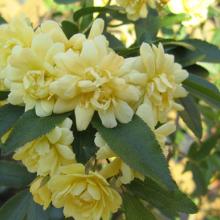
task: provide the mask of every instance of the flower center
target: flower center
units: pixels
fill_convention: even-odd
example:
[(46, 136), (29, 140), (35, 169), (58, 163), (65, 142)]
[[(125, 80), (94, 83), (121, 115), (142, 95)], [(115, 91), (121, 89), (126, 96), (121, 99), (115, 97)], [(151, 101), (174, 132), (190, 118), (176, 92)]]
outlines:
[(32, 98), (36, 99), (40, 99), (47, 98), (49, 95), (49, 91), (48, 86), (51, 80), (50, 78), (46, 77), (44, 71), (36, 70), (37, 71), (33, 70), (32, 71), (28, 71), (23, 80), (23, 85), (25, 90)]
[(83, 75), (83, 77), (78, 83), (78, 85), (80, 89), (84, 94), (81, 100), (83, 100), (82, 101), (84, 105), (92, 104), (95, 108), (100, 109), (108, 109), (110, 105), (114, 95), (113, 82), (113, 78), (111, 73), (105, 70), (101, 70), (97, 68), (90, 68), (86, 69)]

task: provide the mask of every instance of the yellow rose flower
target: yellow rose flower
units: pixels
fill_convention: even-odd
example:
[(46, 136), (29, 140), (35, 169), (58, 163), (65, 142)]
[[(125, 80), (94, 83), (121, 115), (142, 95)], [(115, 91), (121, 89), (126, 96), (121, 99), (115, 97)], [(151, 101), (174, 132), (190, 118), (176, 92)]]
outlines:
[(33, 200), (37, 203), (43, 206), (44, 209), (47, 209), (49, 206), (51, 202), (51, 193), (48, 187), (48, 186), (47, 182), (44, 182), (47, 177), (43, 177), (39, 176), (32, 182), (30, 188), (30, 192), (31, 192), (33, 196)]
[(109, 159), (110, 161), (111, 162), (105, 165), (104, 166), (100, 172), (100, 174), (106, 178), (106, 179), (111, 177), (116, 176), (117, 182), (116, 180), (116, 185), (119, 186), (122, 184), (128, 184), (136, 178), (138, 178), (142, 180), (144, 180), (144, 176), (137, 172), (131, 168), (118, 157), (110, 148), (106, 142), (99, 133), (96, 133), (95, 140), (94, 140), (96, 145), (99, 149), (96, 154), (96, 156), (98, 160), (105, 159)]
[(9, 23), (0, 25), (0, 83), (2, 84), (1, 89), (6, 90), (6, 86), (4, 84), (5, 74), (3, 70), (5, 69), (8, 64), (8, 60), (12, 53), (13, 48), (16, 46), (25, 47), (23, 48), (30, 47), (34, 32), (33, 29), (27, 19), (23, 16), (19, 16), (12, 19), (13, 20)]
[(85, 167), (81, 164), (75, 164), (71, 165), (68, 165), (60, 168), (60, 173), (51, 177), (48, 186), (52, 193), (52, 203), (56, 208), (60, 208), (64, 207), (64, 213), (65, 217), (72, 217), (76, 220), (98, 220), (102, 218), (104, 220), (109, 220), (110, 214), (116, 212), (119, 208), (121, 206), (122, 200), (118, 192), (110, 187), (107, 181), (100, 175), (96, 173), (91, 172), (87, 174), (85, 172)]
[(147, 17), (147, 12), (148, 14), (147, 8), (148, 4), (150, 7), (155, 7), (157, 2), (158, 3), (161, 1), (155, 0), (117, 0), (117, 3), (124, 8), (125, 8), (125, 10), (129, 19), (134, 20), (136, 20), (140, 18), (144, 18)]
[(175, 98), (185, 97), (187, 94), (186, 90), (183, 88), (181, 83), (188, 77), (188, 72), (182, 69), (181, 65), (174, 62), (174, 56), (165, 53), (162, 44), (157, 47), (153, 45), (152, 47), (145, 43), (141, 45), (140, 53), (140, 57), (136, 58), (137, 59), (136, 63), (140, 64), (138, 68), (140, 72), (145, 73), (147, 78), (144, 85), (145, 94), (143, 103), (137, 108), (137, 113), (150, 127), (154, 128), (159, 120), (162, 123), (167, 120), (167, 114), (171, 109), (182, 110), (183, 108), (182, 106), (175, 102)]
[(44, 176), (48, 175), (53, 175), (61, 165), (71, 164), (71, 163), (75, 162), (75, 156), (71, 148), (71, 144), (73, 141), (73, 135), (70, 129), (72, 125), (72, 121), (68, 118), (63, 121), (63, 123), (47, 134), (25, 145), (17, 150), (12, 158), (16, 160), (21, 160), (27, 168), (29, 172), (37, 172), (38, 175)]
[(200, 24), (206, 20), (208, 15), (208, 8), (213, 2), (214, 4), (214, 0), (170, 0), (168, 4), (170, 11), (176, 14), (183, 13), (187, 14), (191, 18), (188, 20), (183, 22), (183, 23), (185, 26), (192, 25), (190, 26), (195, 26)]
[(131, 105), (139, 100), (140, 94), (140, 90), (135, 84), (134, 80), (129, 82), (121, 70), (121, 68), (125, 61), (124, 61), (123, 57), (119, 56), (108, 47), (108, 42), (103, 35), (96, 35), (103, 29), (98, 26), (94, 26), (89, 36), (89, 39), (82, 40), (82, 49), (75, 51), (71, 49), (56, 56), (57, 67), (67, 74), (50, 84), (50, 92), (54, 94), (58, 97), (54, 107), (54, 113), (61, 113), (73, 110), (75, 111), (77, 130), (85, 130), (89, 124), (95, 111), (97, 111), (101, 119), (104, 126), (110, 128), (115, 127), (117, 123), (116, 119), (122, 123), (126, 123), (130, 121), (133, 115), (133, 110)]
[[(50, 21), (43, 23), (37, 32), (39, 32), (33, 38), (30, 48), (24, 48), (17, 46), (13, 49), (12, 54), (9, 60), (9, 66), (5, 70), (5, 83), (9, 86), (10, 92), (8, 99), (9, 103), (16, 105), (25, 105), (25, 111), (35, 108), (37, 115), (42, 117), (52, 114), (53, 109), (55, 102), (56, 97), (51, 94), (49, 90), (49, 85), (59, 76), (63, 74), (63, 72), (57, 69), (54, 59), (57, 54), (65, 51), (65, 39), (61, 34), (59, 29), (55, 23)], [(47, 26), (48, 33), (45, 31)]]

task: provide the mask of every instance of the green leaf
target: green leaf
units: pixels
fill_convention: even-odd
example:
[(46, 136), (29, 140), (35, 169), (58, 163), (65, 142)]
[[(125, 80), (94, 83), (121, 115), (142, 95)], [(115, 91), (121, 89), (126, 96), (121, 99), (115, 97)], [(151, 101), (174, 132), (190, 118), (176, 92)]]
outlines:
[(125, 211), (126, 220), (156, 220), (156, 219), (153, 215), (150, 210), (149, 210), (145, 207), (143, 205), (140, 201), (136, 196), (133, 196), (128, 193), (123, 193), (122, 198), (123, 196), (123, 207)]
[[(73, 128), (74, 139), (73, 146), (74, 154), (75, 152), (77, 162), (83, 163), (84, 164), (93, 156), (94, 156), (97, 150), (97, 148), (94, 142), (96, 130), (90, 126), (84, 131), (80, 131), (82, 132), (77, 131), (76, 127)], [(75, 124), (74, 122), (73, 124)]]
[(183, 41), (192, 45), (196, 48), (195, 52), (199, 51), (198, 52), (204, 55), (204, 57), (201, 61), (205, 62), (216, 63), (220, 63), (220, 49), (216, 46), (205, 41), (200, 40), (196, 39), (187, 39)]
[(109, 7), (84, 7), (75, 12), (74, 12), (73, 16), (73, 20), (76, 21), (77, 21), (82, 17), (89, 15), (92, 15), (94, 13), (110, 13), (112, 17), (122, 20), (126, 20), (126, 15), (123, 14), (119, 12), (120, 7), (107, 6)]
[(48, 211), (44, 211), (42, 207), (42, 206), (39, 205), (34, 202), (32, 198), (31, 201), (29, 203), (29, 207), (27, 212), (27, 216), (25, 220), (49, 220), (49, 218)]
[(4, 144), (2, 149), (3, 153), (7, 154), (12, 152), (18, 148), (35, 139), (47, 133), (53, 129), (56, 125), (62, 123), (63, 120), (68, 117), (71, 113), (68, 113), (56, 115), (54, 114), (50, 116), (44, 117), (40, 117), (36, 116), (35, 111), (36, 110), (32, 110), (25, 112), (22, 117), (18, 120), (5, 144)]
[(69, 39), (75, 34), (79, 32), (79, 30), (77, 26), (76, 24), (75, 26), (75, 24), (71, 22), (66, 20), (67, 21), (64, 21), (60, 24), (62, 24), (62, 29), (68, 39)]
[(0, 25), (5, 24), (8, 22), (1, 16), (0, 17)]
[(124, 161), (131, 167), (142, 174), (147, 176), (155, 181), (163, 187), (167, 189), (173, 189), (175, 185), (170, 175), (167, 163), (153, 132), (151, 130), (146, 124), (145, 122), (135, 115), (130, 123), (124, 124), (118, 123), (117, 127), (112, 129), (106, 128), (103, 126), (100, 120), (97, 115), (92, 119), (92, 124), (98, 131), (108, 144), (111, 149)]
[[(89, 30), (91, 26), (93, 19), (93, 14), (91, 13), (92, 14), (88, 13), (90, 14), (86, 14), (82, 17), (81, 18), (79, 22), (79, 26), (80, 32), (85, 33), (87, 35), (89, 32)], [(85, 0), (81, 1), (81, 9), (80, 8), (77, 12), (80, 10), (86, 8), (94, 7), (93, 6), (93, 0)], [(75, 22), (74, 17), (74, 16), (76, 12), (75, 11), (73, 15), (73, 19)]]
[(0, 100), (4, 100), (8, 98), (8, 96), (9, 92), (7, 91), (0, 91)]
[(28, 172), (26, 168), (22, 165), (16, 162), (8, 161), (0, 161), (0, 186), (5, 186), (15, 188), (22, 188), (27, 186), (33, 179), (35, 175)]
[(78, 10), (75, 12), (74, 12), (73, 16), (73, 20), (76, 21), (77, 21), (82, 17), (86, 15), (87, 15), (99, 12), (101, 13), (101, 12), (105, 13), (110, 12), (114, 9), (112, 9), (109, 7), (86, 7), (82, 8)]
[(173, 217), (179, 215), (177, 214), (181, 212), (188, 213), (195, 213), (197, 212), (197, 208), (193, 202), (185, 195), (178, 190), (177, 188), (173, 191), (169, 191), (162, 188), (155, 182), (148, 178), (146, 178), (144, 182), (143, 182), (139, 180), (134, 180), (131, 184), (126, 187), (138, 197), (146, 201), (154, 207), (158, 208), (164, 214), (169, 217)]
[(193, 193), (194, 196), (198, 196), (205, 195), (207, 192), (208, 182), (206, 182), (206, 181), (203, 170), (202, 169), (199, 165), (191, 161), (189, 161), (186, 166), (186, 171), (190, 170), (191, 171), (193, 175), (193, 179), (196, 185), (195, 189)]
[(126, 58), (128, 57), (137, 56), (139, 55), (139, 52), (140, 48), (138, 47), (134, 47), (130, 48), (126, 48), (124, 49), (118, 48), (120, 49), (115, 49), (115, 50), (117, 53), (118, 54)]
[(174, 48), (176, 48), (176, 46), (177, 46), (193, 51), (195, 50), (195, 47), (188, 43), (181, 41), (176, 41), (172, 39), (164, 39), (160, 38), (157, 40), (160, 40), (164, 46), (170, 45), (175, 46)]
[(205, 101), (211, 105), (219, 109), (220, 107), (220, 93), (218, 89), (215, 85), (200, 77), (190, 74), (188, 78), (183, 82), (185, 88), (194, 96)]
[(3, 220), (24, 220), (26, 213), (27, 213), (28, 205), (31, 199), (31, 197), (30, 193), (26, 190), (23, 191), (18, 193), (7, 201), (0, 209), (0, 219)]
[(191, 50), (184, 48), (181, 46), (182, 47), (178, 47), (172, 50), (167, 51), (175, 56), (175, 62), (180, 63), (183, 67), (187, 67), (192, 65), (199, 61), (202, 61), (204, 59), (205, 55), (199, 51), (197, 50)]
[(181, 117), (186, 124), (195, 135), (196, 136), (200, 139), (202, 138), (202, 126), (201, 117), (198, 107), (197, 109), (197, 105), (191, 95), (188, 95), (188, 96), (179, 100), (181, 105), (184, 107), (184, 111), (182, 111), (179, 113)]
[(160, 25), (159, 17), (157, 11), (153, 9), (149, 8), (148, 14), (147, 18), (138, 20), (135, 25), (135, 29), (137, 38), (137, 42), (139, 46), (142, 42), (146, 42), (150, 43), (157, 39), (156, 38)]
[(61, 209), (55, 208), (51, 206), (47, 211), (49, 216), (49, 220), (63, 220), (65, 219), (63, 215), (63, 210), (64, 209), (60, 208)]
[(2, 106), (0, 109), (0, 137), (6, 133), (15, 123), (18, 119), (23, 113), (24, 112), (24, 108), (19, 106), (15, 106), (10, 104), (9, 104)]
[(199, 145), (198, 145), (196, 149), (196, 146), (191, 146), (191, 148), (190, 149), (194, 147), (194, 150), (190, 151), (188, 156), (194, 160), (200, 161), (204, 159), (209, 156), (212, 150), (216, 145), (218, 142), (220, 138), (220, 134), (215, 134), (207, 139)]
[(58, 4), (70, 4), (81, 1), (79, 0), (53, 0)]
[(203, 67), (199, 65), (195, 64), (191, 66), (189, 66), (185, 69), (192, 74), (194, 74), (203, 78), (207, 78), (209, 75), (209, 71)]
[(107, 32), (104, 33), (104, 34), (109, 42), (109, 46), (113, 49), (117, 49), (124, 48), (124, 47), (123, 43), (119, 40), (113, 35)]
[(56, 209), (53, 207), (48, 208), (47, 210), (43, 210), (42, 206), (39, 205), (34, 202), (32, 196), (28, 190), (24, 190), (24, 191), (18, 193), (7, 201), (0, 209), (0, 219), (3, 220), (64, 220), (62, 209)]
[(199, 61), (202, 62), (220, 63), (220, 49), (216, 46), (207, 42), (195, 39), (187, 39), (182, 41), (180, 41), (189, 44), (195, 48), (194, 50), (190, 50), (179, 47), (171, 51), (170, 52), (175, 55), (175, 58), (176, 62), (180, 63), (183, 67), (186, 67), (194, 64)]
[(160, 24), (161, 27), (165, 27), (172, 26), (175, 24), (178, 24), (185, 20), (187, 20), (188, 16), (189, 15), (183, 14), (171, 14), (161, 17)]

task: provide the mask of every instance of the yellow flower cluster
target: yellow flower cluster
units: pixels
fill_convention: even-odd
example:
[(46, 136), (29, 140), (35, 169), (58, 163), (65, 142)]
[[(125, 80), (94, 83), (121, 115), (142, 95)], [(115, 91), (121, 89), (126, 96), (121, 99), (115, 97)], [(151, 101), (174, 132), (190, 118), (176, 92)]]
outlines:
[(34, 201), (47, 209), (51, 203), (57, 208), (64, 208), (64, 213), (65, 217), (73, 217), (77, 220), (82, 220), (89, 219), (93, 220), (98, 219), (108, 220), (110, 215), (118, 210), (121, 205), (122, 201), (120, 194), (110, 186), (106, 179), (99, 172), (87, 172), (83, 164), (77, 163), (71, 145), (74, 138), (71, 130), (72, 120), (67, 118), (60, 125), (55, 127), (51, 132), (27, 144), (16, 151), (13, 157), (16, 160), (21, 160), (30, 172), (36, 172), (38, 176), (31, 184), (30, 191), (32, 193)]
[[(157, 46), (144, 43), (140, 49), (140, 56), (128, 58), (121, 57), (109, 47), (109, 43), (103, 34), (104, 23), (102, 19), (95, 20), (88, 36), (78, 33), (67, 39), (64, 33), (58, 24), (52, 21), (44, 21), (35, 31), (24, 17), (15, 18), (11, 23), (0, 26), (0, 48), (2, 59), (0, 65), (0, 81), (9, 92), (7, 102), (16, 105), (23, 105), (26, 111), (34, 108), (37, 116), (44, 117), (56, 113), (62, 113), (74, 110), (78, 131), (86, 130), (90, 123), (95, 112), (97, 112), (104, 126), (108, 128), (116, 127), (118, 123), (127, 123), (132, 120), (133, 115), (136, 114), (142, 118), (152, 130), (166, 155), (165, 141), (167, 136), (175, 130), (175, 125), (167, 120), (167, 114), (173, 109), (182, 110), (182, 106), (175, 102), (175, 98), (184, 97), (187, 93), (181, 83), (189, 75), (180, 65), (174, 62), (174, 57), (165, 53), (162, 45)], [(143, 175), (134, 170), (121, 160), (119, 156), (112, 152), (103, 138), (97, 133), (94, 141), (98, 148), (96, 155), (97, 162), (103, 166), (99, 169), (89, 163), (85, 166), (77, 162), (72, 147), (74, 138), (71, 130), (72, 120), (68, 118), (47, 134), (28, 143), (16, 151), (13, 158), (22, 162), (30, 172), (37, 173), (37, 177), (31, 185), (30, 190), (33, 195), (34, 201), (40, 204), (46, 209), (51, 203), (58, 208), (64, 207), (64, 215), (79, 220), (84, 220), (88, 219), (95, 220), (101, 219), (108, 220), (110, 215), (120, 208), (122, 201), (120, 194), (120, 185), (129, 183), (135, 178), (144, 179)], [(159, 122), (164, 124), (156, 127)], [(106, 181), (110, 178), (116, 181)]]
[(200, 24), (206, 20), (208, 15), (208, 7), (216, 1), (214, 0), (170, 0), (168, 6), (171, 11), (172, 12), (176, 14), (184, 13), (188, 15), (189, 15), (189, 20), (183, 22), (183, 25), (188, 26), (196, 26)]
[(66, 118), (63, 123), (47, 134), (33, 141), (28, 143), (24, 146), (18, 149), (15, 153), (13, 157), (16, 160), (21, 160), (30, 172), (37, 172), (38, 175), (43, 176), (52, 175), (56, 173), (58, 168), (63, 165), (72, 164), (75, 160), (75, 156), (71, 149), (71, 145), (73, 141), (73, 135), (70, 129), (71, 129), (72, 123), (71, 119)]
[(128, 18), (135, 21), (136, 20), (140, 18), (144, 18), (147, 17), (148, 9), (147, 11), (147, 6), (154, 8), (158, 5), (166, 4), (167, 2), (167, 0), (116, 0), (118, 4), (124, 8), (127, 14)]

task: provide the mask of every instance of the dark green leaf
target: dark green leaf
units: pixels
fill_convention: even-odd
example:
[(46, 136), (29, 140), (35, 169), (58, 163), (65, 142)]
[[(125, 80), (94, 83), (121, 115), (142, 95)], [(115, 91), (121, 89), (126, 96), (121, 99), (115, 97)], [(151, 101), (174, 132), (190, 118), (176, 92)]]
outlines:
[(200, 139), (202, 138), (202, 126), (201, 117), (198, 107), (197, 109), (197, 105), (191, 95), (188, 95), (187, 97), (180, 99), (180, 105), (181, 103), (184, 108), (184, 111), (182, 111), (179, 113), (181, 117), (186, 124), (195, 135)]
[(104, 34), (109, 42), (109, 46), (113, 49), (115, 49), (124, 48), (124, 47), (123, 43), (119, 40), (113, 35), (107, 32), (104, 33)]
[[(85, 14), (85, 15), (81, 17), (79, 24), (79, 25), (80, 32), (82, 32), (86, 34), (87, 35), (89, 31), (90, 26), (91, 26), (93, 19), (93, 14), (91, 13), (87, 14)], [(93, 0), (83, 0), (81, 3), (82, 8), (78, 10), (80, 10), (85, 8), (89, 8), (93, 6)], [(74, 19), (75, 11), (73, 15), (73, 21)]]
[(111, 8), (105, 7), (85, 7), (87, 8), (82, 8), (77, 11), (73, 14), (73, 20), (76, 21), (77, 21), (82, 17), (86, 15), (92, 14), (98, 12), (102, 12), (106, 13), (112, 10)]
[(79, 30), (77, 26), (78, 25), (76, 25), (73, 23), (69, 21), (63, 21), (62, 24), (62, 29), (68, 39), (70, 38), (75, 34), (79, 32)]
[(50, 207), (47, 211), (49, 216), (49, 220), (63, 220), (65, 219), (63, 215), (63, 211), (60, 207), (60, 209), (52, 207)]
[(121, 49), (115, 49), (115, 50), (117, 53), (118, 54), (124, 57), (130, 57), (139, 55), (139, 52), (140, 48), (138, 47), (133, 47), (131, 48), (127, 48), (123, 49), (119, 48)]
[(0, 109), (0, 137), (6, 133), (14, 124), (23, 113), (24, 112), (24, 108), (19, 106), (16, 106), (8, 104), (3, 106)]
[(196, 53), (197, 51), (205, 56), (204, 57), (202, 60), (203, 62), (220, 63), (220, 49), (216, 46), (205, 41), (200, 40), (196, 39), (187, 39), (183, 41), (192, 45), (196, 48)]
[(0, 25), (3, 24), (7, 23), (7, 22), (1, 15), (0, 17)]
[(157, 34), (159, 30), (160, 23), (158, 14), (156, 10), (152, 9), (149, 8), (148, 14), (147, 18), (143, 19), (139, 19), (136, 23), (135, 28), (137, 38), (137, 42), (139, 46), (142, 42), (146, 42), (150, 43), (156, 39)]
[(204, 165), (202, 166), (206, 168), (202, 170), (206, 172), (206, 182), (209, 183), (210, 183), (210, 181), (213, 177), (214, 176), (217, 174), (219, 174), (220, 166), (220, 153), (218, 152), (214, 152), (214, 153), (210, 155), (205, 159), (207, 160), (201, 161), (201, 163), (199, 164)]
[(55, 220), (64, 220), (64, 215), (63, 217), (62, 209), (56, 209), (53, 207), (48, 208), (47, 210), (43, 210), (42, 206), (39, 205), (34, 202), (33, 199), (32, 195), (27, 191), (29, 190), (26, 190), (19, 193), (18, 193), (7, 201), (0, 209), (0, 219), (3, 220)]
[(194, 50), (190, 50), (181, 48), (177, 48), (169, 52), (174, 53), (176, 62), (180, 63), (182, 66), (186, 67), (194, 64), (199, 61), (202, 62), (220, 63), (220, 49), (216, 46), (207, 42), (195, 39), (187, 39), (182, 41), (180, 41), (189, 44), (195, 48)]
[(80, 9), (73, 14), (73, 19), (74, 21), (78, 21), (81, 17), (88, 15), (90, 15), (94, 13), (109, 13), (113, 15), (121, 15), (121, 13), (119, 13), (118, 7), (113, 7), (110, 6), (106, 7), (85, 7)]
[(71, 113), (60, 114), (58, 115), (53, 115), (45, 117), (40, 117), (36, 116), (35, 111), (36, 110), (32, 110), (25, 112), (22, 117), (18, 120), (5, 144), (4, 144), (2, 149), (5, 154), (9, 153), (13, 151), (27, 143), (47, 133), (53, 129), (56, 125), (62, 123), (63, 120), (68, 117)]
[(24, 220), (24, 218), (27, 212), (29, 201), (30, 203), (31, 197), (30, 192), (29, 194), (27, 190), (23, 191), (18, 193), (7, 201), (0, 209), (0, 219), (3, 220)]
[(137, 171), (151, 178), (163, 187), (167, 189), (167, 188), (172, 190), (175, 186), (169, 172), (168, 166), (164, 156), (156, 139), (155, 138), (154, 134), (151, 130), (139, 117), (135, 115), (132, 120), (132, 121), (126, 124), (118, 124), (116, 128), (110, 129), (104, 127), (97, 116), (93, 118), (92, 125), (95, 127), (105, 140), (113, 151), (118, 155), (130, 166)]
[(195, 47), (188, 43), (181, 41), (176, 41), (172, 39), (166, 39), (168, 40), (160, 38), (157, 40), (160, 40), (164, 46), (170, 45), (171, 46), (175, 46), (172, 48), (176, 48), (177, 46), (193, 51), (195, 50)]
[(188, 78), (183, 82), (185, 88), (194, 96), (205, 101), (211, 105), (212, 105), (219, 109), (220, 107), (220, 93), (218, 89), (215, 85), (200, 77), (190, 74)]
[(90, 127), (85, 131), (79, 132), (76, 128), (72, 129), (74, 130), (74, 139), (73, 146), (74, 152), (76, 155), (77, 162), (83, 163), (84, 164), (93, 156), (94, 156), (97, 150), (97, 148), (94, 142), (96, 130), (94, 128)]
[(27, 215), (26, 220), (49, 220), (49, 218), (48, 211), (44, 211), (42, 207), (42, 206), (39, 205), (34, 202), (33, 199), (31, 199), (28, 205), (29, 207), (27, 213)]
[(156, 219), (153, 215), (150, 210), (149, 210), (145, 207), (143, 205), (137, 197), (129, 195), (129, 193), (124, 193), (122, 197), (123, 197), (123, 207), (125, 211), (126, 220), (156, 220)]
[(197, 212), (197, 208), (193, 202), (185, 195), (178, 190), (177, 188), (173, 191), (169, 191), (162, 188), (155, 182), (148, 178), (146, 178), (144, 182), (137, 180), (133, 181), (130, 185), (127, 186), (129, 190), (135, 194), (138, 197), (146, 201), (154, 207), (158, 208), (161, 212), (165, 214), (166, 216), (171, 217), (177, 216), (179, 212), (190, 213), (195, 213)]
[(189, 156), (191, 156), (189, 157), (195, 160), (197, 160), (199, 161), (204, 159), (209, 156), (209, 155), (214, 147), (215, 147), (217, 143), (220, 138), (220, 134), (216, 134), (212, 136), (207, 139), (203, 142), (196, 148), (194, 147), (196, 146), (191, 146), (191, 148), (193, 147), (197, 150), (192, 151)]
[(73, 3), (81, 1), (79, 0), (53, 0), (58, 4), (70, 4)]
[(196, 65), (188, 66), (186, 69), (187, 71), (198, 76), (205, 78), (207, 78), (209, 74), (209, 71), (203, 67), (199, 65), (195, 64)]
[(4, 100), (8, 98), (8, 96), (9, 92), (7, 91), (0, 91), (0, 100)]
[(205, 195), (207, 192), (208, 182), (206, 182), (206, 181), (203, 170), (201, 169), (199, 165), (193, 162), (189, 161), (186, 166), (186, 171), (189, 170), (191, 171), (193, 175), (193, 179), (196, 185), (195, 190), (193, 193), (194, 196), (198, 196)]
[(187, 67), (192, 65), (199, 61), (202, 61), (204, 59), (205, 55), (199, 51), (197, 50), (190, 50), (182, 47), (178, 47), (172, 50), (167, 51), (175, 56), (175, 62), (180, 63), (183, 67)]
[(14, 188), (19, 188), (26, 187), (33, 179), (35, 175), (28, 172), (26, 168), (22, 165), (16, 162), (8, 161), (0, 161), (0, 185)]

